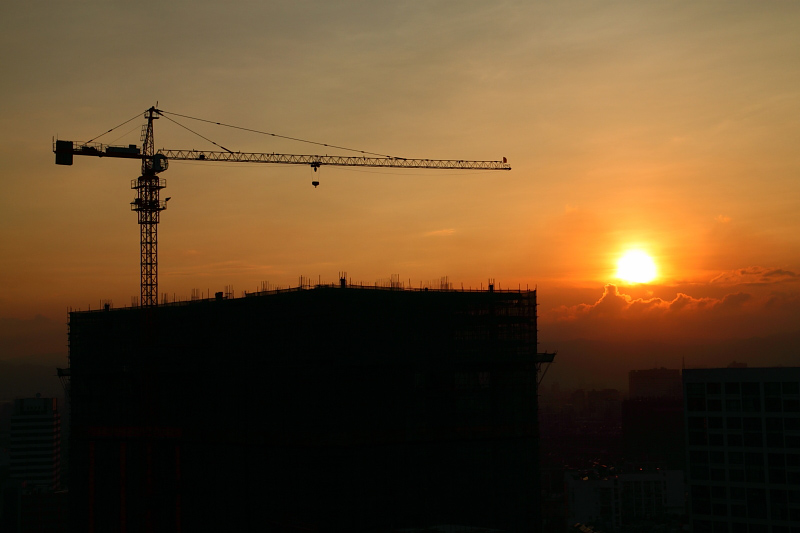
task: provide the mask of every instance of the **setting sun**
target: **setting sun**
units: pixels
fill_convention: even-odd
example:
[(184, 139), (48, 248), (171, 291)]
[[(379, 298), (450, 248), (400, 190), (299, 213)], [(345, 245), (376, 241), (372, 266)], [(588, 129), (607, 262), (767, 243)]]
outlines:
[(625, 253), (619, 260), (617, 264), (617, 277), (625, 281), (636, 283), (646, 283), (653, 280), (656, 276), (656, 266), (652, 258), (645, 252), (638, 250), (632, 250)]

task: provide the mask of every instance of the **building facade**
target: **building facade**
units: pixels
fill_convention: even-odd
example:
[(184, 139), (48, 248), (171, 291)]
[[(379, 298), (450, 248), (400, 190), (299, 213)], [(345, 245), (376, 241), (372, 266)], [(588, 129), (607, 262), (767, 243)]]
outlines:
[(720, 368), (683, 370), (689, 495), (693, 532), (768, 533), (795, 533), (800, 530), (800, 368)]

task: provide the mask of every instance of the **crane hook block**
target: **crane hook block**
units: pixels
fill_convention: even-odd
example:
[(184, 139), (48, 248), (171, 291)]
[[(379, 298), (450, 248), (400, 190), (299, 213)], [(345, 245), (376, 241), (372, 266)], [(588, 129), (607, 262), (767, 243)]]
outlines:
[(319, 184), (319, 181), (315, 180), (314, 180), (311, 182), (315, 189)]

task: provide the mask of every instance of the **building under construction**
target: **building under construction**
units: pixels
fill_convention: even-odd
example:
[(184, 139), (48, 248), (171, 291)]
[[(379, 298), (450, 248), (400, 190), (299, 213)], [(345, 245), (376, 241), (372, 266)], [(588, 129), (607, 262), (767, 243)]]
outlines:
[(539, 366), (553, 357), (537, 353), (536, 291), (405, 290), (395, 287), (347, 286), (343, 279), (340, 284), (264, 292), (233, 299), (223, 297), (164, 305), (70, 313), (69, 329), (71, 390), (70, 510), (75, 531), (300, 531), (389, 531), (452, 523), (508, 531), (539, 530), (537, 379)]

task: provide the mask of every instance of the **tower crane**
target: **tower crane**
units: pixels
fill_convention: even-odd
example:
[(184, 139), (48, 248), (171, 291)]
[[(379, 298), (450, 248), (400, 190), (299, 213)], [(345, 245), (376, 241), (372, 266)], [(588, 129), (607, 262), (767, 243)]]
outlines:
[[(92, 142), (79, 143), (63, 140), (55, 140), (53, 148), (56, 165), (72, 165), (74, 155), (131, 159), (141, 160), (141, 176), (131, 181), (131, 188), (137, 190), (137, 196), (131, 203), (131, 210), (137, 212), (140, 229), (141, 289), (140, 306), (150, 307), (158, 305), (158, 255), (157, 230), (161, 211), (166, 209), (169, 198), (160, 200), (160, 191), (166, 187), (166, 180), (157, 175), (168, 169), (169, 160), (200, 161), (212, 161), (309, 165), (315, 172), (323, 165), (358, 167), (381, 167), (423, 169), (497, 170), (511, 170), (506, 158), (498, 161), (411, 159), (385, 156), (364, 152), (365, 156), (342, 156), (236, 152), (224, 148), (220, 151), (159, 149), (154, 149), (153, 121), (169, 114), (178, 115), (151, 106), (143, 115), (146, 120), (141, 137), (142, 145), (115, 146)], [(313, 180), (311, 185), (318, 186), (320, 182)], [(268, 135), (283, 137), (275, 134)]]

